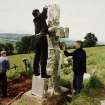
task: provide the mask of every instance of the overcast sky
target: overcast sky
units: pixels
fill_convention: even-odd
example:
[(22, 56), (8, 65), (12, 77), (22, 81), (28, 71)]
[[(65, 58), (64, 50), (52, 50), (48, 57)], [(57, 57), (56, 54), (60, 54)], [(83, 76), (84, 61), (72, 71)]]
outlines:
[[(87, 34), (85, 33), (91, 32), (95, 33), (99, 40), (100, 41), (104, 41), (105, 39), (105, 0), (57, 0), (61, 8), (61, 25), (66, 26), (68, 26), (70, 29), (70, 38), (73, 39), (83, 39), (83, 37)], [(33, 18), (31, 15), (32, 10), (35, 8), (39, 8), (41, 9), (44, 5), (49, 3), (50, 0), (0, 0), (0, 32), (15, 33), (29, 33), (33, 34), (34, 33)]]

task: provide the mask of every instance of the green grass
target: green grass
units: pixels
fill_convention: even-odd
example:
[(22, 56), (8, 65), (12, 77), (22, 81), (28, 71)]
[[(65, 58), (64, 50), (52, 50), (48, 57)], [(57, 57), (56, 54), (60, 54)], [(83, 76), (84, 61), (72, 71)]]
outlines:
[[(104, 90), (105, 86), (104, 87), (105, 83), (105, 53), (105, 47), (96, 47), (92, 48), (88, 48), (86, 49), (87, 55), (87, 69), (88, 73), (90, 73), (92, 77), (90, 80), (86, 81), (84, 81), (85, 87), (81, 94), (77, 95), (78, 96), (73, 97), (73, 99), (71, 103), (65, 103), (65, 105), (100, 105), (100, 101), (101, 99), (105, 99), (105, 92), (104, 94), (102, 90)], [(16, 71), (12, 69), (13, 70), (8, 71), (8, 77), (9, 79), (13, 79), (17, 77), (19, 74), (24, 73), (24, 68), (22, 60), (24, 58), (28, 58), (33, 57), (33, 54), (23, 54), (21, 55), (14, 55), (9, 57), (11, 64), (17, 64), (18, 66), (17, 70)], [(61, 79), (60, 84), (64, 85), (64, 86), (70, 83), (72, 83), (72, 67), (70, 66), (66, 66), (64, 65), (62, 69), (61, 75)], [(94, 74), (93, 76), (93, 72), (95, 72)]]
[[(19, 55), (15, 55), (9, 56), (9, 60), (12, 68), (13, 63), (14, 65), (15, 63), (18, 67), (17, 66), (17, 70), (11, 69), (7, 72), (8, 78), (8, 79), (12, 79), (11, 80), (18, 77), (19, 76), (21, 75), (19, 74), (26, 74), (27, 76), (27, 71), (26, 73), (24, 65), (22, 61), (24, 58), (30, 59), (33, 58), (34, 54), (21, 54)], [(28, 73), (30, 73), (29, 71)]]

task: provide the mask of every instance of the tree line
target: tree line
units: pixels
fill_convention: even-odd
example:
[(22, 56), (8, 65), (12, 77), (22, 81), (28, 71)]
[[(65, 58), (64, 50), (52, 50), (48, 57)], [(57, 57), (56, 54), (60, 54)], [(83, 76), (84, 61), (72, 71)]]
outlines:
[[(22, 37), (20, 41), (16, 42), (16, 44), (15, 45), (11, 43), (0, 44), (0, 52), (2, 50), (6, 50), (8, 55), (17, 54), (15, 53), (20, 54), (25, 53), (29, 53), (33, 51), (34, 51), (35, 36), (34, 35), (32, 36), (26, 36)], [(98, 41), (98, 40), (94, 33), (87, 33), (85, 37), (84, 38), (84, 42), (83, 40), (84, 47), (95, 47)], [(72, 46), (71, 46), (69, 47), (74, 47)]]
[[(98, 39), (95, 35), (94, 33), (87, 33), (85, 37), (84, 36), (83, 45), (84, 48), (91, 47), (95, 47), (97, 45)], [(67, 46), (66, 42), (65, 44), (64, 42), (65, 47), (68, 48), (74, 48), (74, 46)]]
[[(26, 36), (22, 37), (21, 41), (17, 42), (16, 45), (16, 49), (18, 53), (28, 53), (34, 51), (35, 35), (34, 37), (34, 35), (32, 36)], [(97, 45), (98, 39), (95, 35), (94, 33), (87, 33), (85, 37), (84, 38), (84, 39), (83, 43), (84, 47), (95, 47)]]
[(30, 52), (34, 51), (35, 35), (34, 37), (34, 35), (32, 36), (23, 36), (19, 42), (18, 40), (15, 44), (10, 42), (6, 43), (0, 43), (0, 51), (5, 50), (7, 53), (7, 55), (20, 54), (26, 53), (30, 53)]
[(84, 38), (83, 44), (84, 42), (84, 47), (95, 47), (97, 45), (98, 39), (95, 35), (94, 33), (87, 33), (87, 34)]
[(16, 42), (16, 49), (17, 53), (21, 54), (22, 53), (29, 53), (33, 51), (34, 51), (34, 46), (35, 40), (35, 36), (34, 35), (32, 36), (26, 36), (22, 37), (20, 41)]
[(4, 43), (6, 44), (0, 43), (0, 51), (5, 50), (7, 53), (7, 55), (11, 55), (14, 54), (14, 47), (12, 43)]

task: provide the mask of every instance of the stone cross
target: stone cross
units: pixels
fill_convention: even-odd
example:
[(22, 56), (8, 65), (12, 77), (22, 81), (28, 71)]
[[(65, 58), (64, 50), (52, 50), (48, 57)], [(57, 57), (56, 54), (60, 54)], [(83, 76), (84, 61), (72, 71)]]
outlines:
[(61, 53), (60, 49), (59, 44), (60, 43), (59, 38), (65, 38), (65, 36), (69, 36), (65, 34), (67, 34), (67, 30), (65, 28), (61, 27), (60, 26), (60, 9), (59, 5), (55, 4), (51, 4), (50, 6), (49, 4), (48, 13), (48, 20), (49, 30), (50, 34), (48, 38), (49, 42), (49, 53), (48, 68), (49, 72), (52, 77), (50, 80), (49, 85), (49, 87), (52, 87), (54, 91), (55, 92), (59, 90), (59, 83), (60, 75), (61, 57)]

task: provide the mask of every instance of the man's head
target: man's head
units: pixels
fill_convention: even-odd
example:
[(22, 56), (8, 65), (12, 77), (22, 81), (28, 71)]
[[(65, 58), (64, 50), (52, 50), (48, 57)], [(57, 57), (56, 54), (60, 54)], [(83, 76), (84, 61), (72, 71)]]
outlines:
[(32, 13), (33, 16), (35, 17), (39, 16), (40, 13), (38, 9), (34, 9)]
[(1, 55), (2, 57), (6, 57), (6, 51), (1, 51)]
[(83, 42), (79, 40), (77, 41), (76, 41), (74, 45), (76, 49), (83, 48)]

